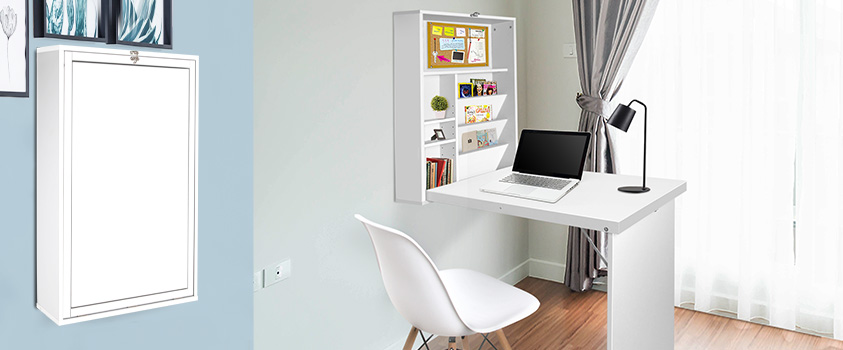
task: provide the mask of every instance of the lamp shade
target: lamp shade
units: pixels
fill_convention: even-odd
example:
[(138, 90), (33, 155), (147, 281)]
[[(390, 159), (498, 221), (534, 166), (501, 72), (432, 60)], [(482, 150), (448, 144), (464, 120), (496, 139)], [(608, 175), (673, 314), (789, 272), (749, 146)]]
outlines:
[(625, 132), (627, 132), (636, 113), (636, 111), (628, 106), (627, 105), (619, 104), (609, 119), (607, 123)]

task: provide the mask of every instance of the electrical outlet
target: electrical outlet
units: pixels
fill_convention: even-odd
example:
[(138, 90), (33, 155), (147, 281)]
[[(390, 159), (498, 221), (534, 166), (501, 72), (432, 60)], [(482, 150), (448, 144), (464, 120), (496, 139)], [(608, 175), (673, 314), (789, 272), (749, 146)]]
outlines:
[(291, 273), (291, 259), (286, 260), (269, 266), (264, 269), (264, 287), (267, 287), (290, 277)]
[(263, 283), (264, 281), (263, 274), (263, 270), (255, 272), (254, 271), (253, 278), (253, 291), (257, 291), (263, 288), (264, 287)]

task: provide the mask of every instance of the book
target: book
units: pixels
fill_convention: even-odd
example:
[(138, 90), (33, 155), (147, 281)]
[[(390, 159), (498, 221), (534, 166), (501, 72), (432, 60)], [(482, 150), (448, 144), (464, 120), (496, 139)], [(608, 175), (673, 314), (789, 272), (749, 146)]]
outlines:
[(487, 130), (479, 130), (476, 132), (477, 136), (477, 148), (481, 148), (489, 146), (489, 143), (488, 134)]
[(487, 81), (483, 83), (483, 94), (484, 96), (495, 95), (497, 94), (497, 85), (495, 81)]
[(426, 158), (427, 176), (426, 182), (427, 184), (426, 188), (430, 189), (449, 184), (453, 182), (453, 160), (449, 158)]
[(471, 105), (465, 107), (465, 123), (468, 124), (489, 121), (491, 120), (492, 113), (491, 112), (491, 106), (487, 105)]
[(462, 134), (462, 144), (461, 151), (466, 152), (471, 151), (477, 149), (476, 132), (467, 132)]
[(470, 83), (459, 83), (459, 97), (462, 98), (471, 97), (473, 96), (474, 84)]
[(470, 82), (474, 85), (473, 92), (472, 96), (482, 96), (483, 94), (483, 83), (487, 80), (483, 79), (470, 79)]
[(494, 129), (487, 129), (488, 140), (489, 146), (493, 146), (498, 144), (498, 139), (496, 129), (492, 128)]

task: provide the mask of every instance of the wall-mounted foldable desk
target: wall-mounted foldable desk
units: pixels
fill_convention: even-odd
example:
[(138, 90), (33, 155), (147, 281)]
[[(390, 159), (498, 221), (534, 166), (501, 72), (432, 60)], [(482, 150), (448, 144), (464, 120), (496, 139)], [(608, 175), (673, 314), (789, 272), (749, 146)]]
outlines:
[(505, 168), (427, 191), (427, 199), (432, 202), (454, 205), (543, 221), (608, 232), (608, 349), (672, 349), (674, 336), (674, 199), (686, 190), (686, 182), (678, 180), (648, 178), (649, 193), (631, 194), (617, 191), (617, 187), (640, 184), (639, 177), (584, 172), (582, 182), (556, 204), (480, 192), (480, 188), (490, 182), (499, 180), (512, 170)]

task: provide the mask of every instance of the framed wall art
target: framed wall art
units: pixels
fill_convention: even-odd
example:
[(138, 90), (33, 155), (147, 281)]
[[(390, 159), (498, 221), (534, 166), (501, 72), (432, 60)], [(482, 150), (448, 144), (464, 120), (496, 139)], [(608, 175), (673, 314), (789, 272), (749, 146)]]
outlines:
[(35, 0), (34, 9), (34, 37), (39, 38), (45, 37), (67, 39), (106, 42), (108, 33), (108, 17), (111, 13), (110, 9), (112, 0)]
[(29, 97), (29, 86), (28, 11), (28, 0), (0, 0), (0, 25), (2, 25), (2, 31), (0, 47), (5, 49), (0, 55), (0, 96)]
[(112, 0), (112, 24), (113, 30), (109, 38), (109, 43), (161, 48), (172, 48), (172, 0)]

